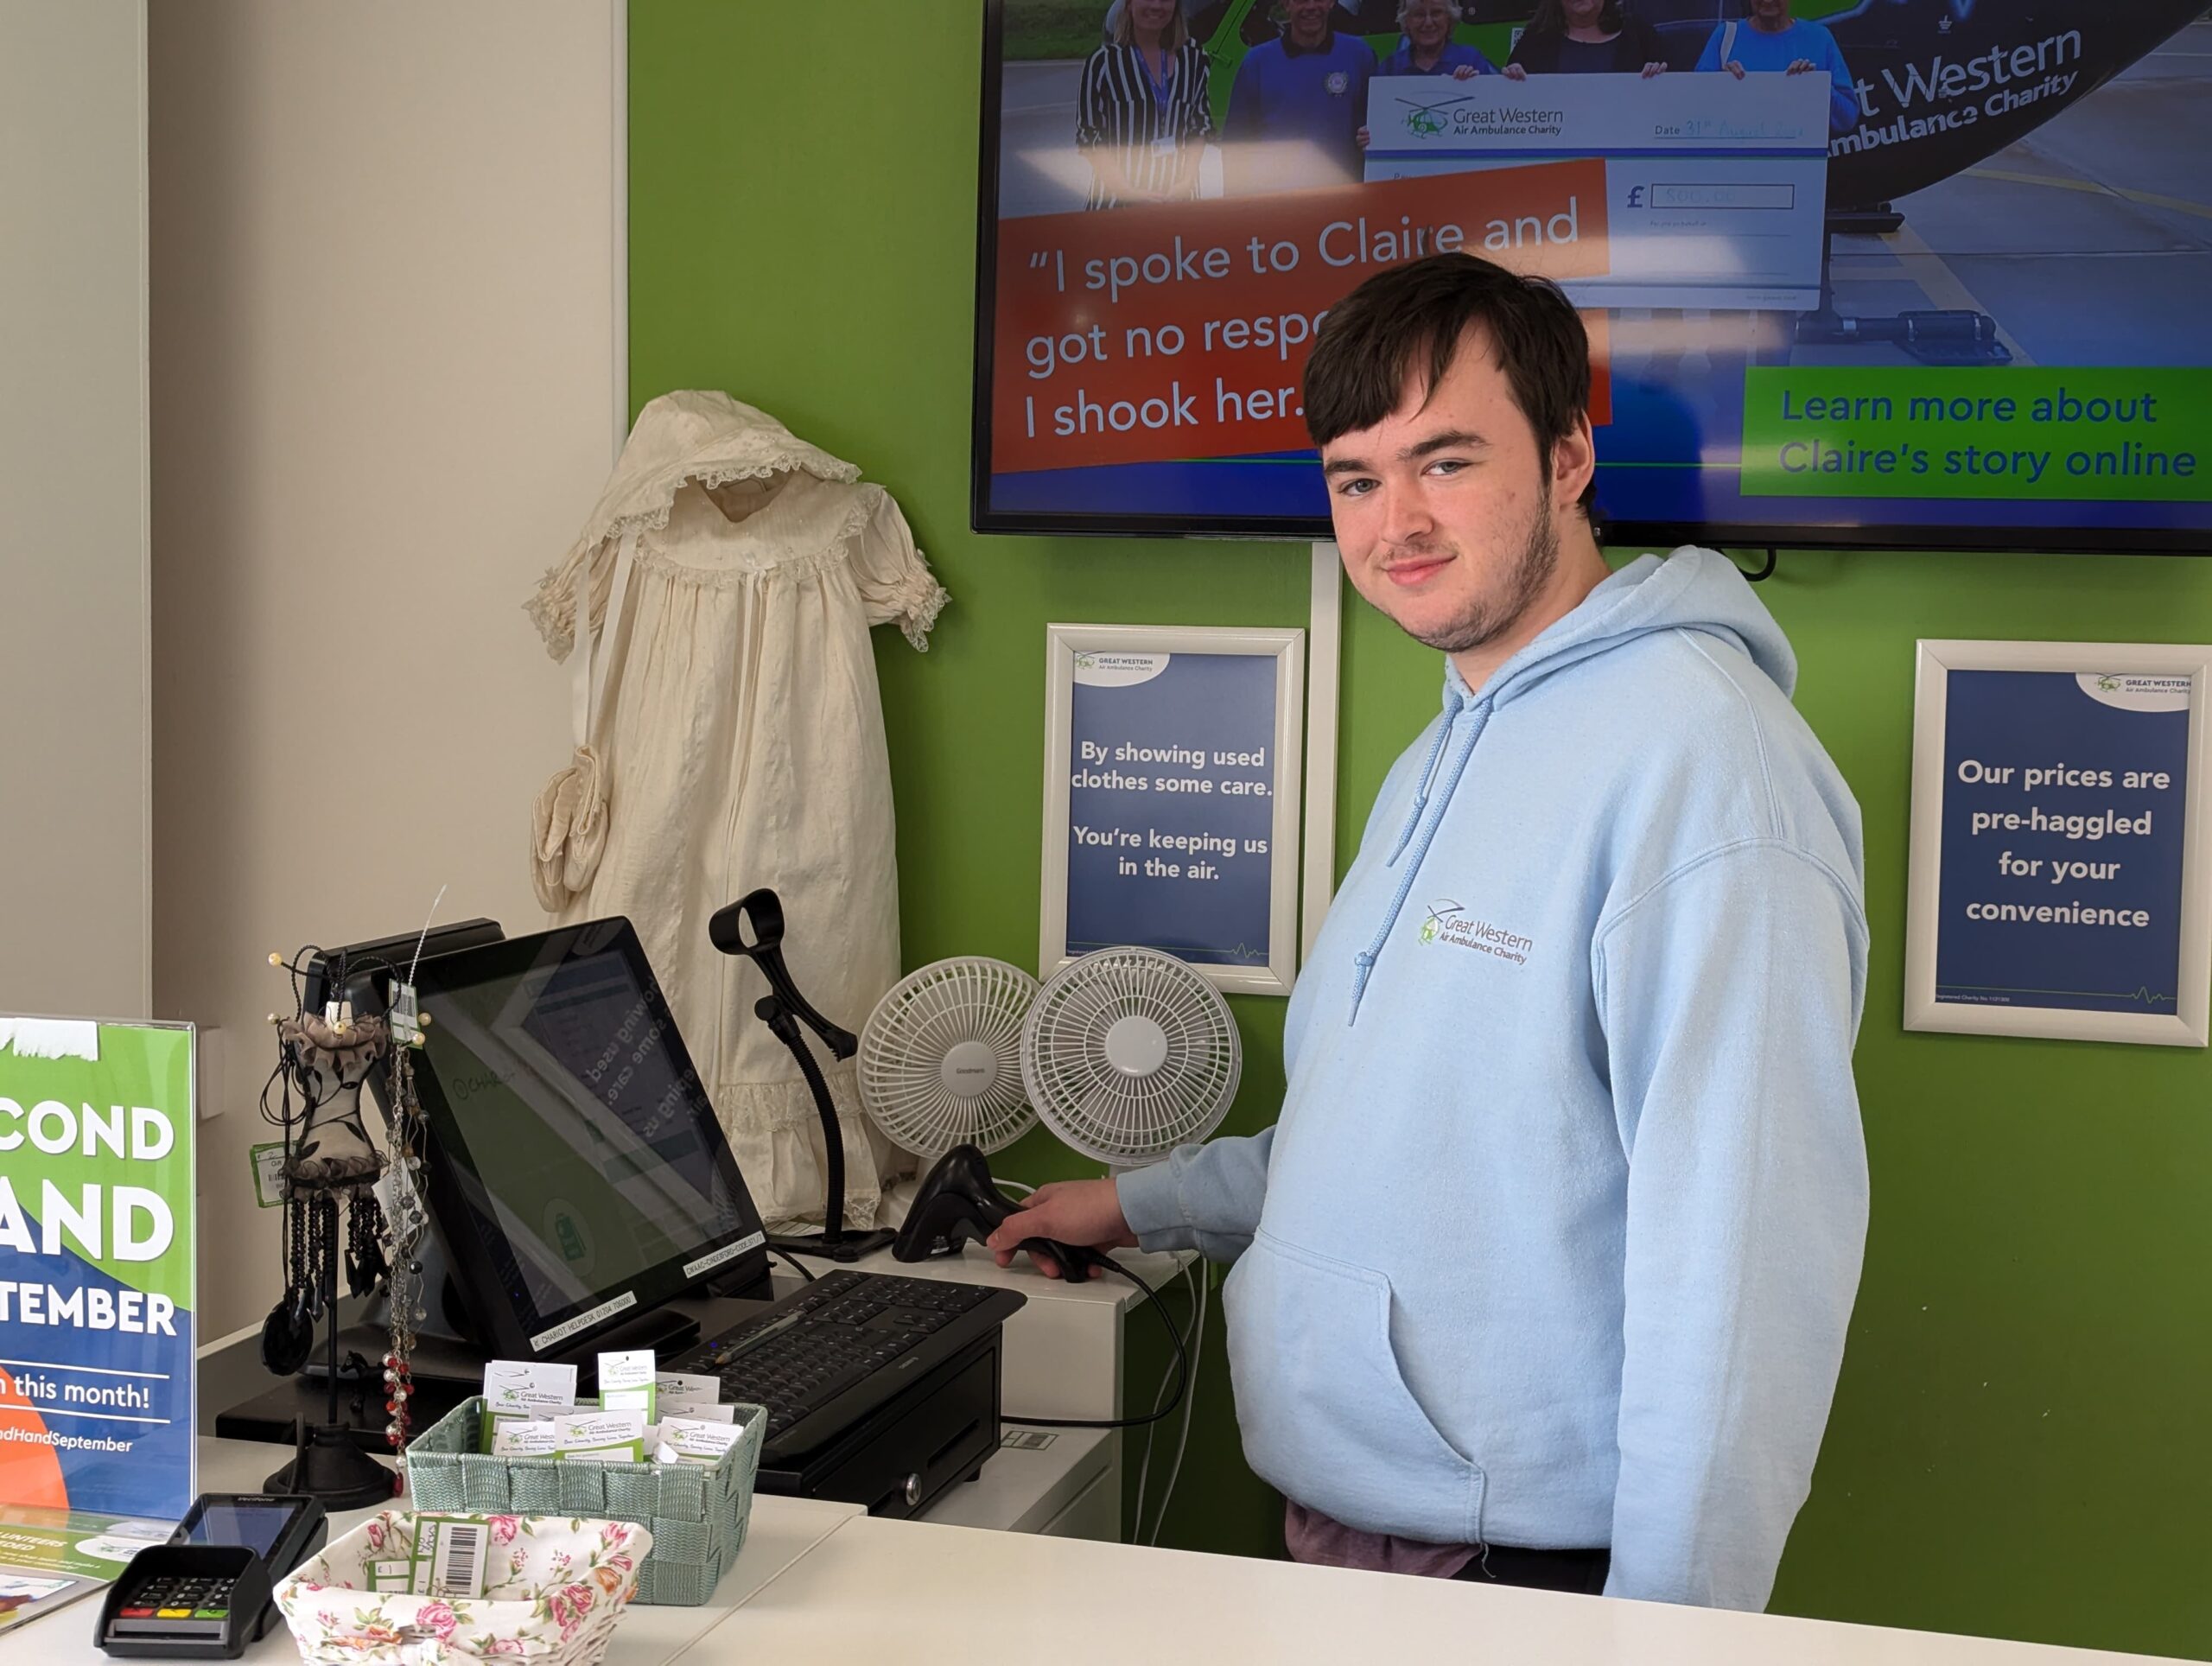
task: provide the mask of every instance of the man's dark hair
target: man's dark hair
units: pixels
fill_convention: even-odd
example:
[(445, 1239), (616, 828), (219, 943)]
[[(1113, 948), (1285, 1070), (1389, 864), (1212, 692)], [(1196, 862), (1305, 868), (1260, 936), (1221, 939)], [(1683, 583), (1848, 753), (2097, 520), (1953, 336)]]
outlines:
[[(1544, 478), (1548, 483), (1554, 448), (1572, 433), (1590, 400), (1591, 374), (1587, 335), (1579, 315), (1556, 285), (1541, 278), (1522, 277), (1473, 255), (1448, 251), (1371, 276), (1326, 315), (1306, 365), (1303, 385), (1305, 421), (1317, 448), (1344, 434), (1373, 427), (1399, 408), (1412, 381), (1433, 390), (1450, 371), (1469, 327), (1477, 327), (1505, 376), (1515, 403), (1533, 429)], [(1594, 486), (1580, 500), (1584, 515), (1593, 518)]]

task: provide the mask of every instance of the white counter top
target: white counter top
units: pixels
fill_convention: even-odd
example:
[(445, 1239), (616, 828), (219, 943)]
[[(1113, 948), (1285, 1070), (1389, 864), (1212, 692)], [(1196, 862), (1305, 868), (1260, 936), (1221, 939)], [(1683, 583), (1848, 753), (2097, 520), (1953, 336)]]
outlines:
[[(863, 1514), (857, 1506), (784, 1497), (756, 1498), (744, 1548), (708, 1603), (698, 1606), (635, 1606), (623, 1617), (607, 1666), (665, 1666), (725, 1619), (743, 1602), (788, 1569), (842, 1524)], [(105, 1593), (94, 1593), (0, 1637), (0, 1666), (112, 1666), (111, 1659), (91, 1641)], [(200, 1445), (202, 1491), (255, 1491), (285, 1454), (282, 1448), (254, 1442), (204, 1440)], [(282, 1622), (241, 1657), (252, 1662), (298, 1661), (298, 1650)], [(375, 1512), (364, 1510), (333, 1516), (331, 1536), (334, 1540)]]
[[(766, 1496), (756, 1499), (745, 1548), (708, 1606), (632, 1607), (617, 1629), (605, 1666), (732, 1666), (759, 1660), (858, 1666), (972, 1666), (996, 1638), (1056, 1666), (1123, 1666), (1153, 1658), (1307, 1663), (1469, 1661), (1568, 1666), (2074, 1666), (2150, 1657), (1610, 1600), (1040, 1536), (868, 1518), (849, 1506)], [(107, 1666), (90, 1640), (99, 1600), (95, 1595), (0, 1638), (0, 1666)], [(251, 1489), (268, 1466), (270, 1448), (246, 1443), (208, 1442), (205, 1480), (211, 1488)], [(261, 1663), (297, 1659), (289, 1635), (280, 1627), (245, 1656)], [(360, 1518), (359, 1512), (334, 1520), (340, 1532)]]
[(844, 1523), (682, 1655), (678, 1666), (734, 1666), (751, 1661), (804, 1661), (812, 1665), (971, 1666), (999, 1650), (1056, 1666), (1122, 1666), (1160, 1659), (1281, 1663), (1491, 1662), (1522, 1666), (2031, 1666), (2150, 1658), (1323, 1568), (1278, 1562), (861, 1517)]

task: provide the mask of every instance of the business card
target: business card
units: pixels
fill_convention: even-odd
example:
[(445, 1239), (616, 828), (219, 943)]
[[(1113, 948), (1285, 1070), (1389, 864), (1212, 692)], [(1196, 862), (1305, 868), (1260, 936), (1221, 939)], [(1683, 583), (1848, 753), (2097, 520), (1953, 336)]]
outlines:
[(645, 1419), (639, 1411), (594, 1411), (563, 1414), (555, 1417), (556, 1455), (563, 1459), (616, 1462), (643, 1462)]
[(673, 1405), (664, 1403), (661, 1409), (664, 1419), (728, 1424), (734, 1423), (737, 1407), (727, 1404)]
[(671, 1450), (679, 1461), (712, 1465), (735, 1446), (741, 1438), (742, 1431), (732, 1425), (671, 1417), (662, 1422), (662, 1441), (655, 1454)]
[(696, 1406), (712, 1406), (720, 1401), (721, 1388), (719, 1379), (710, 1375), (664, 1371), (658, 1373), (655, 1379), (658, 1408), (664, 1413)]
[(486, 1363), (483, 1378), (485, 1409), (481, 1428), (481, 1450), (491, 1451), (499, 1430), (517, 1420), (537, 1421), (556, 1410), (575, 1406), (578, 1373), (575, 1364), (558, 1364), (493, 1359)]
[(554, 1420), (534, 1421), (517, 1418), (495, 1429), (491, 1453), (498, 1456), (554, 1456), (557, 1449), (557, 1431)]
[(602, 1352), (598, 1355), (598, 1377), (601, 1408), (609, 1411), (635, 1410), (642, 1413), (647, 1424), (654, 1420), (658, 1370), (652, 1350), (633, 1351)]
[(561, 1364), (494, 1359), (486, 1363), (484, 1376), (484, 1398), (493, 1411), (523, 1410), (547, 1404), (574, 1404), (579, 1373), (574, 1364)]

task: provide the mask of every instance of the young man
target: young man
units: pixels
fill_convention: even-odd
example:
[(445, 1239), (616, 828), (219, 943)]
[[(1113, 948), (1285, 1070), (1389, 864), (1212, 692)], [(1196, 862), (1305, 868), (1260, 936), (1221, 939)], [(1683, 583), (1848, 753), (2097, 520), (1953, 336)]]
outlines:
[(1442, 714), (1391, 771), (1287, 1013), (1287, 1096), (1274, 1129), (1190, 1148), (1117, 1180), (1048, 1185), (992, 1241), (1004, 1261), (1022, 1237), (1198, 1250), (1235, 1263), (1225, 1299), (1233, 1382), (1247, 1459), (1287, 1497), (1289, 1548), (1300, 1558), (1754, 1610), (1764, 1606), (1825, 1428), (1861, 1262), (1868, 1187), (1850, 1055), (1863, 999), (1866, 952), (1859, 815), (1848, 790), (1788, 699), (1795, 666), (1786, 639), (1730, 561), (1697, 548), (1607, 571), (1589, 520), (1593, 461), (1585, 332), (1556, 289), (1456, 253), (1377, 275), (1328, 315), (1304, 386), (1346, 570), (1361, 595), (1446, 658)]
[(1224, 188), (1232, 196), (1314, 188), (1357, 181), (1363, 173), (1357, 133), (1366, 119), (1367, 86), (1377, 70), (1374, 53), (1359, 35), (1338, 31), (1337, 0), (1279, 0), (1284, 23), (1280, 38), (1252, 47), (1238, 67), (1223, 127)]

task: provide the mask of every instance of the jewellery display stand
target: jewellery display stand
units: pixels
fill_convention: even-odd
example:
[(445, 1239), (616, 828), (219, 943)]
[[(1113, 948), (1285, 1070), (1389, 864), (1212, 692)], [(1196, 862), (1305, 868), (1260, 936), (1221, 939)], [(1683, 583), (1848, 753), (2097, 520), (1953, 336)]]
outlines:
[(362, 1449), (340, 1415), (339, 1332), (336, 1256), (326, 1257), (321, 1294), (328, 1377), (327, 1421), (321, 1426), (310, 1428), (303, 1416), (298, 1423), (294, 1459), (267, 1477), (264, 1486), (270, 1493), (315, 1497), (330, 1510), (363, 1509), (391, 1499), (396, 1492), (396, 1473)]

